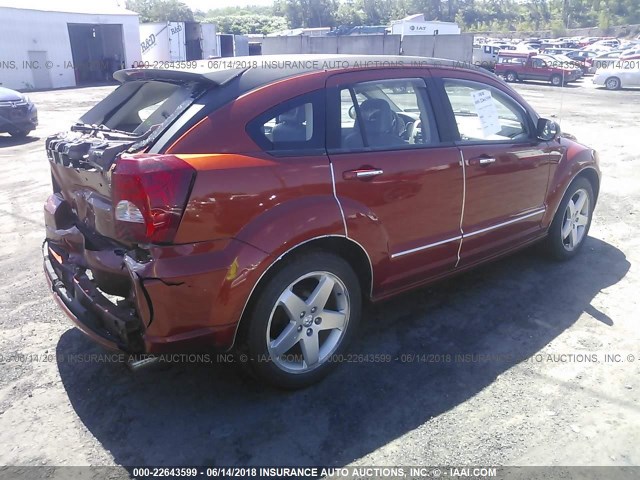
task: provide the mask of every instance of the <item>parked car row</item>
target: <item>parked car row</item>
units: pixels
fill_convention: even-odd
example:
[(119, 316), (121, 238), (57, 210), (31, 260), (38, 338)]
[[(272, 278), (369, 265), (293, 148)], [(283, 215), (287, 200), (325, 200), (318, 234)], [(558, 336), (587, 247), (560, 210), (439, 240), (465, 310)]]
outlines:
[(593, 74), (600, 67), (609, 65), (617, 60), (629, 60), (640, 59), (640, 40), (622, 40), (611, 37), (582, 37), (580, 38), (539, 39), (532, 38), (524, 40), (477, 38), (473, 51), (473, 62), (477, 65), (492, 70), (497, 62), (499, 53), (529, 54), (534, 53), (554, 56), (563, 55), (571, 59), (582, 70), (583, 74)]

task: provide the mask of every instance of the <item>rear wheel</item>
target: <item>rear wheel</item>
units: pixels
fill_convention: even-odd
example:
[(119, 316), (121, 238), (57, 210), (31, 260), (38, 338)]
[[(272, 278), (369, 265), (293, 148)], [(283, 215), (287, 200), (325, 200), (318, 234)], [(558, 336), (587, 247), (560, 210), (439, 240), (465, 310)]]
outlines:
[(590, 227), (594, 204), (593, 188), (588, 180), (584, 178), (577, 178), (569, 187), (559, 206), (548, 233), (546, 241), (549, 253), (555, 258), (561, 260), (565, 260), (575, 256), (584, 243)]
[(361, 292), (358, 278), (348, 263), (338, 256), (322, 252), (314, 252), (289, 262), (262, 288), (252, 310), (245, 336), (244, 348), (248, 354), (251, 370), (263, 381), (282, 388), (293, 389), (305, 387), (318, 381), (326, 375), (335, 364), (335, 356), (343, 352), (353, 335), (361, 314)]
[(512, 71), (510, 71), (506, 73), (505, 78), (507, 82), (516, 82), (518, 79), (518, 77), (516, 73)]
[(607, 79), (605, 83), (605, 87), (610, 90), (616, 90), (620, 89), (621, 85), (621, 84), (620, 80), (616, 77), (611, 77)]
[(560, 75), (556, 74), (551, 77), (550, 81), (553, 86), (562, 86), (563, 82), (562, 78)]

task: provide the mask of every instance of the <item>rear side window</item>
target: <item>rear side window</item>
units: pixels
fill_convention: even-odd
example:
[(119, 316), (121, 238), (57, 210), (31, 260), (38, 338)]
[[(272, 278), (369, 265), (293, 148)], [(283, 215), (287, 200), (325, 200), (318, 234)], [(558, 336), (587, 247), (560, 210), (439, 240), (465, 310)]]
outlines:
[(293, 155), (305, 155), (316, 154), (324, 151), (324, 96), (321, 90), (297, 97), (276, 106), (263, 113), (247, 124), (247, 132), (251, 137), (261, 148), (274, 154)]

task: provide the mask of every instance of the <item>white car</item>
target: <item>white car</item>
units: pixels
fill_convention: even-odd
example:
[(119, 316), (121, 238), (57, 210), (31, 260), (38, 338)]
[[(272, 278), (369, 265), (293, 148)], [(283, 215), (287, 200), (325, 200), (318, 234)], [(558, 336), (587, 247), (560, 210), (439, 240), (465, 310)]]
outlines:
[(617, 67), (614, 65), (607, 68), (602, 68), (597, 70), (592, 80), (594, 84), (604, 86), (610, 90), (616, 90), (621, 88), (640, 87), (640, 60), (635, 61), (631, 60), (624, 68)]
[(595, 73), (599, 69), (608, 67), (613, 64), (617, 62), (622, 53), (621, 49), (604, 53), (594, 58), (591, 67), (589, 67), (589, 73)]

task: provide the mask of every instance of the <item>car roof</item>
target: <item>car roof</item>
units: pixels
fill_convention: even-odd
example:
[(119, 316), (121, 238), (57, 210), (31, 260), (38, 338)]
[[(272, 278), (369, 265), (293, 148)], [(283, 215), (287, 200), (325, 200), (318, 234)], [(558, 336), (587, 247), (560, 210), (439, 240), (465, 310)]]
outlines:
[(467, 62), (439, 58), (397, 55), (351, 55), (343, 54), (333, 55), (295, 54), (293, 55), (269, 55), (238, 57), (229, 57), (187, 62), (176, 62), (174, 69), (171, 63), (166, 64), (168, 68), (135, 68), (120, 70), (114, 73), (114, 78), (121, 82), (137, 80), (160, 80), (182, 82), (200, 82), (215, 85), (224, 85), (238, 78), (242, 78), (242, 83), (256, 87), (294, 76), (320, 71), (387, 68), (392, 67), (450, 67), (483, 73), (487, 73), (483, 69)]

